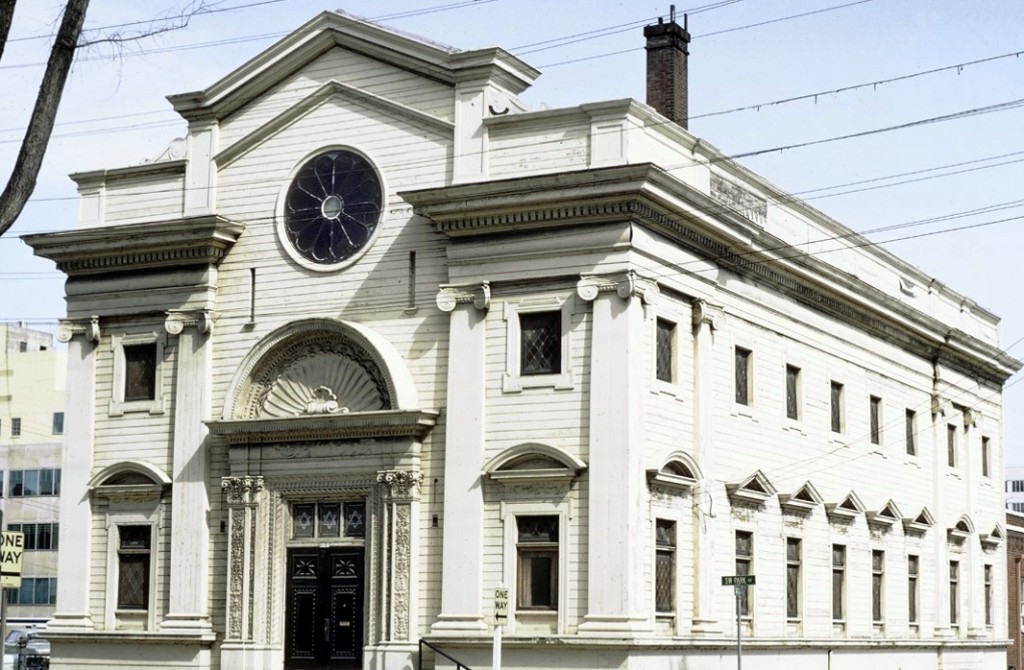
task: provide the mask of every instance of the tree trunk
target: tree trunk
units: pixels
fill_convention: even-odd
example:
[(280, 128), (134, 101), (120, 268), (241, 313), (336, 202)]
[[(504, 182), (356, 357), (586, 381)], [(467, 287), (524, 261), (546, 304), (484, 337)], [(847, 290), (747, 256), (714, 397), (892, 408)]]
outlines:
[[(62, 95), (82, 28), (89, 0), (68, 0), (57, 36), (50, 54), (27, 130), (9, 180), (0, 198), (0, 235), (4, 234), (15, 222), (34, 189), (52, 131)], [(13, 1), (1, 0), (0, 4), (9, 5), (13, 11)], [(4, 18), (0, 12), (0, 22)]]

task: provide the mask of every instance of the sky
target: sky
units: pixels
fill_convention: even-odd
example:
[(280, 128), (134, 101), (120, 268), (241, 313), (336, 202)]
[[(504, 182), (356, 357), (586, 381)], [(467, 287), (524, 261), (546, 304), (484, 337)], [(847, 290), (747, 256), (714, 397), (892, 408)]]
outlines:
[[(708, 0), (676, 1), (677, 15), (687, 14), (690, 33), (690, 131), (729, 155), (752, 154), (738, 161), (1001, 317), (1001, 342), (1011, 355), (1024, 360), (1024, 301), (1019, 297), (1024, 241), (1024, 2), (1014, 0)], [(69, 173), (137, 164), (155, 157), (187, 128), (164, 97), (204, 89), (323, 10), (339, 9), (461, 49), (501, 46), (541, 70), (542, 76), (521, 98), (530, 108), (557, 107), (627, 97), (645, 99), (643, 26), (670, 12), (669, 3), (647, 0), (338, 0), (328, 3), (307, 0), (92, 0), (86, 20), (86, 39), (101, 41), (79, 51), (35, 193), (15, 226), (0, 241), (0, 319), (51, 328), (65, 313), (62, 276), (49, 261), (35, 257), (18, 235), (73, 228), (75, 224), (75, 189)], [(60, 0), (20, 0), (0, 67), (0, 165), (6, 178), (16, 155), (61, 10)], [(1008, 465), (1024, 464), (1024, 376), (1020, 372), (1007, 383), (1004, 399), (1004, 443)], [(101, 40), (118, 34), (128, 38), (154, 27), (174, 29), (116, 45)], [(190, 6), (201, 8), (183, 27), (177, 16)]]

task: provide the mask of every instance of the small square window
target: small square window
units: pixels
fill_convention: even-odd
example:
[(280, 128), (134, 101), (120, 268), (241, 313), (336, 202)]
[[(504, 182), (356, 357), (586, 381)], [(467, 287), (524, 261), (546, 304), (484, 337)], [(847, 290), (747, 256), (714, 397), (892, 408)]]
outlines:
[(19, 347), (19, 352), (27, 352), (28, 350), (28, 342), (26, 341), (21, 341), (18, 343)]
[(11, 436), (13, 437), (20, 436), (22, 431), (21, 418), (13, 418), (11, 422)]
[(64, 412), (53, 412), (52, 433), (55, 435), (62, 435), (64, 431)]
[(751, 368), (752, 358), (752, 354), (750, 350), (739, 347), (735, 347), (735, 365), (734, 372), (735, 392), (734, 397), (736, 404), (743, 405), (751, 405), (751, 395), (752, 372)]
[(559, 374), (561, 370), (561, 314), (557, 310), (548, 312), (529, 312), (520, 314), (520, 375), (536, 375)]
[(674, 373), (675, 346), (674, 342), (676, 325), (668, 320), (659, 318), (656, 327), (656, 376), (658, 380), (671, 383), (675, 382)]

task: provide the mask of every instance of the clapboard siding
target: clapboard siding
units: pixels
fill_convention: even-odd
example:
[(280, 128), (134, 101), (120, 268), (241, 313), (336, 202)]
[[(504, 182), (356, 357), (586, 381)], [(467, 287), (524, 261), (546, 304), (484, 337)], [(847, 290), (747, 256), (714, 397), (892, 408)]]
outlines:
[(179, 176), (139, 177), (130, 179), (113, 181), (107, 184), (104, 190), (104, 224), (133, 223), (171, 219), (182, 216), (184, 204), (184, 175)]
[(454, 121), (454, 98), (452, 88), (339, 47), (325, 53), (267, 93), (245, 106), (220, 125), (220, 148), (227, 149), (235, 142), (294, 106), (326, 83), (336, 81), (411, 108), (450, 123)]

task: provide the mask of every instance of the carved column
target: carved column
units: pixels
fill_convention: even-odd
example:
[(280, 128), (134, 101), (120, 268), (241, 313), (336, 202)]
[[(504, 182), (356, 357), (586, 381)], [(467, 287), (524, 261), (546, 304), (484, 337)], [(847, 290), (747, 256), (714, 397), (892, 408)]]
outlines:
[(694, 385), (693, 418), (697, 458), (704, 478), (694, 496), (693, 502), (695, 591), (692, 630), (695, 635), (718, 636), (723, 632), (715, 615), (715, 591), (721, 587), (716, 586), (714, 525), (702, 516), (702, 508), (710, 506), (714, 480), (713, 409), (713, 355), (713, 332), (721, 312), (700, 299), (692, 303)]
[(225, 642), (254, 641), (256, 547), (258, 507), (262, 498), (263, 478), (259, 476), (223, 477), (221, 483), (228, 507), (228, 578), (226, 612), (227, 620)]
[(91, 499), (87, 493), (93, 459), (95, 420), (95, 351), (100, 338), (99, 318), (93, 317), (88, 321), (62, 321), (57, 332), (57, 340), (67, 344), (67, 378), (74, 382), (67, 384), (65, 396), (65, 419), (61, 468), (64, 493), (60, 498), (61, 539), (66, 549), (58, 553), (58, 579), (60, 584), (54, 617), (48, 626), (56, 630), (72, 630), (93, 629), (89, 603), (91, 583), (91, 532), (92, 526)]
[(487, 631), (481, 611), (482, 593), (483, 501), (480, 474), (482, 469), (485, 438), (485, 320), (490, 298), (489, 285), (485, 282), (474, 286), (442, 286), (436, 301), (439, 309), (451, 314), (450, 325), (447, 385), (444, 488), (441, 611), (432, 627), (434, 634), (477, 634)]
[(418, 636), (417, 614), (418, 608), (418, 593), (414, 587), (418, 582), (418, 535), (416, 519), (418, 515), (419, 490), (423, 474), (417, 471), (387, 470), (377, 472), (377, 481), (380, 486), (381, 509), (379, 514), (381, 547), (379, 568), (380, 602), (380, 641), (386, 643), (412, 643)]
[(658, 295), (657, 285), (632, 273), (607, 276), (585, 276), (576, 284), (579, 298), (593, 303), (591, 334), (588, 517), (588, 566), (587, 613), (578, 630), (592, 634), (625, 635), (652, 630), (648, 591), (644, 578), (650, 559), (650, 547), (636, 539), (648, 536), (643, 505), (646, 484), (643, 468), (644, 366), (640, 364), (650, 332), (647, 328), (645, 309), (652, 306)]
[(208, 597), (209, 549), (209, 532), (207, 521), (209, 506), (207, 483), (209, 471), (206, 444), (208, 432), (205, 423), (210, 417), (211, 360), (208, 339), (212, 326), (211, 315), (206, 311), (194, 313), (169, 312), (164, 326), (169, 335), (177, 337), (177, 365), (175, 389), (172, 482), (172, 522), (170, 536), (170, 572), (169, 609), (160, 628), (182, 631), (208, 632), (211, 628)]

